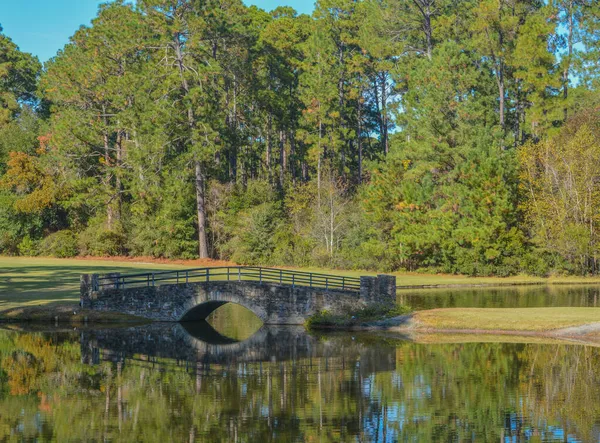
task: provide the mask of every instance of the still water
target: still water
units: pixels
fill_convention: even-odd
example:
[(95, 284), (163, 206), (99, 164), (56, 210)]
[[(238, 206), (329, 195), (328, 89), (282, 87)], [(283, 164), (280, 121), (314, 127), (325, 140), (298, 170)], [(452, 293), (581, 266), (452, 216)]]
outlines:
[(35, 331), (24, 327), (0, 331), (0, 441), (96, 441), (319, 442), (471, 441), (600, 442), (600, 349), (572, 344), (458, 343), (450, 344), (420, 343), (396, 337), (347, 333), (315, 335), (293, 327), (262, 327), (250, 312), (228, 305), (217, 311), (210, 324), (199, 324), (186, 330), (177, 324), (105, 329)]
[(556, 285), (550, 286), (532, 285), (530, 286), (508, 286), (493, 288), (448, 288), (417, 290), (398, 290), (398, 302), (408, 305), (415, 309), (451, 308), (458, 307), (497, 308), (555, 307), (600, 307), (600, 285)]

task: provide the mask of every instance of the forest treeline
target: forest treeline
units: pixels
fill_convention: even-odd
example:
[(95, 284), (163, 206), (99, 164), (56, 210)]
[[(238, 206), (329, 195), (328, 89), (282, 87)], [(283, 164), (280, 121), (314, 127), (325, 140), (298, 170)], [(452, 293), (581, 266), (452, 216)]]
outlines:
[(235, 0), (139, 0), (133, 5), (119, 0), (102, 6), (89, 27), (79, 28), (65, 48), (43, 66), (34, 56), (21, 52), (8, 36), (0, 35), (0, 253), (19, 255), (137, 255), (176, 258), (214, 257), (246, 264), (320, 266), (385, 270), (420, 270), (477, 275), (527, 273), (597, 273), (600, 229), (600, 4), (594, 0), (319, 0), (311, 17), (284, 6), (268, 12)]

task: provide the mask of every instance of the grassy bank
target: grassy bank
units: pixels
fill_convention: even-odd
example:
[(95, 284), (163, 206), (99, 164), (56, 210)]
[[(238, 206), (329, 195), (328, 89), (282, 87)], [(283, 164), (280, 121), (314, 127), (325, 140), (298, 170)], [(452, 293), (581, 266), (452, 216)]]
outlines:
[(548, 308), (514, 308), (510, 309), (494, 308), (460, 308), (438, 309), (416, 312), (412, 318), (412, 327), (435, 330), (468, 330), (491, 331), (521, 331), (542, 332), (568, 328), (579, 327), (600, 322), (600, 308), (576, 308), (550, 307)]
[[(48, 309), (66, 305), (71, 308), (76, 305), (79, 299), (79, 279), (81, 273), (103, 273), (114, 272), (129, 273), (211, 266), (221, 266), (229, 263), (197, 260), (191, 261), (181, 261), (154, 260), (149, 258), (131, 259), (72, 259), (9, 257), (0, 257), (0, 318), (3, 311), (44, 306)], [(548, 279), (525, 276), (518, 276), (506, 278), (488, 277), (471, 277), (451, 275), (434, 275), (414, 273), (396, 273), (398, 287), (437, 287), (486, 286), (534, 284), (600, 284), (600, 278), (565, 277)], [(461, 313), (446, 313), (443, 318), (433, 314), (422, 321), (427, 324), (439, 323), (450, 325), (461, 319)], [(308, 268), (303, 270), (351, 276), (370, 275), (376, 274), (362, 271), (342, 271), (317, 268)], [(517, 322), (526, 320), (528, 324), (534, 324), (523, 313), (523, 317), (515, 320)], [(478, 314), (472, 313), (473, 321), (477, 321)], [(481, 321), (484, 327), (488, 321)], [(15, 317), (18, 311), (12, 311)]]
[(79, 300), (79, 281), (81, 273), (138, 272), (157, 270), (174, 269), (181, 266), (176, 265), (136, 263), (94, 260), (38, 258), (0, 257), (0, 311), (21, 307), (45, 305), (50, 304), (76, 304)]

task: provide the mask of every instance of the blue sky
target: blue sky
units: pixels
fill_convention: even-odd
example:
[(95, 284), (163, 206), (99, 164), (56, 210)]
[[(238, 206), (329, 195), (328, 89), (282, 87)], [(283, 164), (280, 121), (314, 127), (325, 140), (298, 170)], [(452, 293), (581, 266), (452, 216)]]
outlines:
[[(32, 53), (39, 57), (41, 61), (46, 61), (67, 43), (70, 36), (83, 24), (89, 24), (90, 20), (96, 15), (98, 5), (107, 1), (91, 0), (0, 0), (0, 24), (4, 29), (4, 34), (10, 37), (23, 51)], [(254, 4), (269, 11), (280, 5), (288, 5), (293, 7), (300, 13), (310, 13), (313, 8), (313, 0), (244, 0), (246, 4)]]

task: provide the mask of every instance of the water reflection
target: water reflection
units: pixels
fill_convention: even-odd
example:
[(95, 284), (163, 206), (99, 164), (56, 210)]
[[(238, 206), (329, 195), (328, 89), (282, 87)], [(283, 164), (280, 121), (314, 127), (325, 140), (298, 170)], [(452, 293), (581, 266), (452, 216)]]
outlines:
[(416, 309), (452, 308), (457, 307), (498, 308), (553, 307), (600, 307), (600, 285), (559, 285), (547, 286), (533, 285), (531, 286), (499, 287), (493, 288), (446, 288), (415, 290), (399, 290), (397, 299), (399, 303), (408, 305)]
[(262, 327), (262, 321), (251, 311), (239, 305), (231, 303), (227, 303), (216, 310), (207, 318), (207, 322), (222, 335), (241, 341), (248, 339)]
[(132, 328), (73, 331), (25, 332), (0, 331), (0, 440), (227, 441), (379, 441), (596, 441), (600, 440), (600, 349), (574, 345), (507, 344), (500, 343), (418, 344), (391, 337), (345, 334), (313, 336), (297, 328), (262, 328), (246, 341), (218, 340), (204, 326), (192, 336), (179, 325), (154, 325)]
[(237, 365), (265, 362), (298, 362), (307, 360), (311, 366), (313, 360), (323, 361), (325, 368), (353, 366), (363, 374), (383, 370), (393, 370), (395, 362), (395, 347), (382, 343), (376, 346), (366, 346), (351, 338), (345, 340), (338, 338), (326, 340), (306, 333), (303, 327), (264, 326), (248, 339), (243, 341), (236, 341), (221, 335), (206, 323), (200, 322), (194, 325), (159, 323), (120, 329), (93, 329), (80, 332), (82, 363), (98, 364), (102, 361), (123, 362), (139, 358), (157, 361), (165, 359), (183, 361), (193, 364), (197, 368), (210, 369), (212, 365), (224, 366), (229, 369)]

